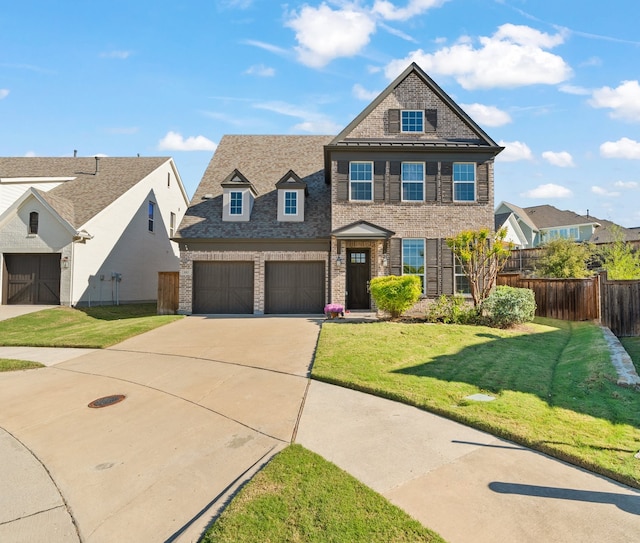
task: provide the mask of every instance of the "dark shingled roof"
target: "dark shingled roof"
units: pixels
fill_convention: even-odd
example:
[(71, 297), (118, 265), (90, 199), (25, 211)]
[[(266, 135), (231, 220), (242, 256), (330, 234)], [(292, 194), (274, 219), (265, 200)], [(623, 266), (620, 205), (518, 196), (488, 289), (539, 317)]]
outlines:
[(512, 213), (510, 212), (506, 213), (496, 214), (494, 217), (494, 227), (496, 231), (504, 226), (504, 225), (506, 221)]
[(572, 211), (566, 210), (560, 210), (550, 205), (541, 205), (531, 207), (523, 208), (528, 216), (535, 224), (539, 228), (549, 228), (574, 225), (597, 224), (599, 221), (593, 217), (588, 217), (580, 215)]
[[(330, 233), (330, 188), (324, 181), (324, 147), (334, 136), (225, 135), (221, 140), (208, 166), (177, 232), (176, 238), (189, 239), (307, 239), (329, 238)], [(223, 222), (222, 217), (222, 182), (236, 169), (255, 187), (257, 194), (249, 222)], [(305, 198), (305, 218), (303, 222), (277, 222), (277, 191), (276, 184), (289, 170), (293, 170), (307, 186), (308, 194)], [(209, 194), (212, 198), (203, 198)]]
[(34, 157), (4, 158), (0, 157), (0, 178), (59, 177), (74, 177), (74, 181), (67, 181), (46, 192), (38, 191), (41, 196), (66, 220), (75, 228), (79, 228), (148, 175), (170, 159), (170, 157), (101, 157), (99, 161), (99, 171), (96, 175), (96, 157), (68, 158)]

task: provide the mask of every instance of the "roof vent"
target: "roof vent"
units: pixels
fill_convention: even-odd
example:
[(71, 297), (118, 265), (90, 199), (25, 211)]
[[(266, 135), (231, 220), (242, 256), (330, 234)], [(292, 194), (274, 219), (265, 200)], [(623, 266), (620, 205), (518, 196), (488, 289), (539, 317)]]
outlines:
[(209, 193), (203, 195), (202, 199), (212, 199), (214, 198), (213, 194)]
[(95, 157), (95, 161), (96, 165), (95, 170), (95, 174), (97, 175), (99, 171), (99, 163), (100, 157), (96, 156)]
[(77, 158), (77, 153), (78, 151), (74, 149), (73, 154), (74, 158)]

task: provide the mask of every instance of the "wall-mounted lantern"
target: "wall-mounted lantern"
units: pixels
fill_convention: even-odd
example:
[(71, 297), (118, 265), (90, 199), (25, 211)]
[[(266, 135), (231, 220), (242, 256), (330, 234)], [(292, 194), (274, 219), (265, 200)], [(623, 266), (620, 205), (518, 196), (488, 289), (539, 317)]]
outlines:
[(67, 256), (65, 256), (61, 258), (61, 268), (66, 269), (70, 268), (69, 267), (69, 257)]
[(341, 255), (339, 253), (336, 258), (336, 265), (339, 267), (341, 267), (343, 263), (343, 260)]

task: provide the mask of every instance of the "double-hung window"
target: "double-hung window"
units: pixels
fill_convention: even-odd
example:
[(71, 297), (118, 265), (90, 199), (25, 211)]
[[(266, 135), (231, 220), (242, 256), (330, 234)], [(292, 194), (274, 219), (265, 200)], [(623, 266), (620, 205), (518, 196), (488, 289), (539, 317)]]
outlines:
[(154, 223), (155, 207), (155, 203), (149, 200), (148, 205), (148, 231), (153, 233), (154, 229)]
[(401, 115), (401, 132), (416, 133), (420, 133), (424, 132), (424, 110), (402, 110)]
[(474, 163), (453, 163), (454, 201), (475, 201), (476, 172)]
[(229, 194), (230, 199), (229, 204), (229, 214), (237, 216), (238, 215), (242, 215), (243, 211), (242, 207), (243, 199), (243, 193), (240, 191), (231, 191)]
[(403, 275), (415, 275), (420, 278), (423, 294), (425, 291), (425, 239), (402, 239), (402, 263)]
[(350, 200), (367, 201), (372, 201), (373, 187), (373, 162), (349, 162), (349, 171)]
[(462, 294), (470, 294), (471, 292), (469, 280), (467, 276), (464, 271), (463, 267), (459, 261), (457, 257), (454, 256), (455, 260), (454, 274), (455, 286), (455, 292)]
[(403, 162), (401, 166), (402, 192), (402, 201), (424, 201), (424, 176), (425, 164), (420, 162)]
[(298, 211), (297, 198), (298, 194), (294, 191), (285, 191), (284, 196), (284, 215), (297, 215)]

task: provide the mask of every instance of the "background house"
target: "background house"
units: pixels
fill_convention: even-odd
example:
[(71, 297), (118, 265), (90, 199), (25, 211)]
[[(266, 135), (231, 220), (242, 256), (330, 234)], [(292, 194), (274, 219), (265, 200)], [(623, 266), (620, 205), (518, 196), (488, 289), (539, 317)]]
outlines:
[(320, 313), (326, 302), (338, 303), (353, 311), (373, 309), (368, 284), (373, 277), (391, 274), (415, 274), (421, 278), (425, 298), (467, 289), (463, 271), (457, 267), (444, 239), (466, 229), (493, 228), (493, 159), (502, 149), (422, 70), (413, 63), (337, 136), (224, 136), (217, 148), (175, 237), (181, 248), (180, 311), (184, 313)]
[(0, 201), (5, 207), (0, 216), (0, 280), (3, 304), (37, 304), (94, 305), (156, 300), (158, 271), (178, 271), (178, 245), (170, 240), (189, 203), (175, 163), (169, 157), (146, 158), (91, 157), (87, 158), (0, 158)]

